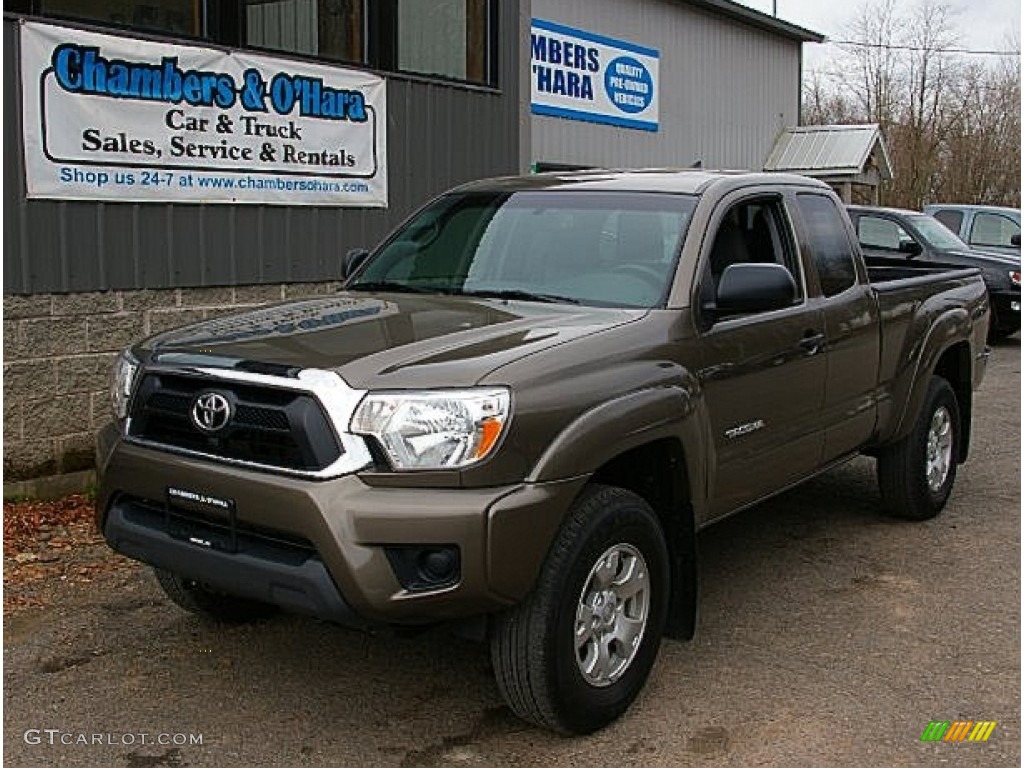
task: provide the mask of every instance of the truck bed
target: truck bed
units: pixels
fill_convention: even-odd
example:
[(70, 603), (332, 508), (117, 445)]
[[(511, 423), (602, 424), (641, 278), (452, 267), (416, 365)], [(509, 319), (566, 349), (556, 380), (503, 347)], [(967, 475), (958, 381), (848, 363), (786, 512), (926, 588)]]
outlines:
[(890, 259), (864, 255), (864, 259), (871, 284), (878, 289), (887, 291), (901, 288), (906, 281), (915, 281), (914, 285), (932, 284), (938, 276), (970, 278), (981, 272), (977, 268), (930, 262), (921, 262), (905, 259)]

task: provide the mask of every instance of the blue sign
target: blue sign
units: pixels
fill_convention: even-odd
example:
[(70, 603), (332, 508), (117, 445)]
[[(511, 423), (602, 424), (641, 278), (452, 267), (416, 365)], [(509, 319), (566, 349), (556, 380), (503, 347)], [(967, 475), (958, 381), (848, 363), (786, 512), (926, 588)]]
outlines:
[(544, 20), (533, 19), (531, 23), (531, 112), (538, 115), (558, 117), (649, 131), (658, 131), (658, 76), (659, 54), (657, 50)]

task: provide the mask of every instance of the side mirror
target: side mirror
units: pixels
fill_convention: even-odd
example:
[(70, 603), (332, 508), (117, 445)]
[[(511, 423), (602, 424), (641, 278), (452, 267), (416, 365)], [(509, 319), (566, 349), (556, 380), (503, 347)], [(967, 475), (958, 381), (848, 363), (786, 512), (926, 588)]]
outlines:
[(1010, 239), (1010, 243), (1011, 245), (1019, 248), (1021, 244), (1021, 238), (1020, 234), (1013, 234)]
[(356, 248), (347, 252), (343, 259), (342, 270), (342, 277), (346, 280), (357, 271), (369, 255), (369, 251), (364, 248)]
[(741, 263), (728, 266), (723, 272), (718, 285), (715, 310), (719, 313), (745, 313), (766, 311), (785, 308), (792, 305), (797, 297), (797, 287), (789, 270), (781, 265), (768, 263)]
[(911, 258), (921, 254), (923, 250), (920, 244), (913, 240), (900, 240), (898, 248), (899, 252), (908, 254)]

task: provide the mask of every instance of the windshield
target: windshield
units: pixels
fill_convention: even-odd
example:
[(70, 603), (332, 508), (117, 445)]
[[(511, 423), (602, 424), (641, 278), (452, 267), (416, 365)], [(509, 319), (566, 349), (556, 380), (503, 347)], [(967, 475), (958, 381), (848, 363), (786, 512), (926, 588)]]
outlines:
[(348, 288), (354, 290), (431, 292), (648, 309), (662, 303), (667, 295), (681, 241), (697, 198), (690, 196), (654, 193), (523, 191), (519, 192), (473, 192), (444, 196), (419, 213), (376, 253)]
[(933, 248), (941, 250), (970, 250), (968, 246), (942, 223), (933, 217), (925, 215), (911, 217), (911, 220), (926, 243)]

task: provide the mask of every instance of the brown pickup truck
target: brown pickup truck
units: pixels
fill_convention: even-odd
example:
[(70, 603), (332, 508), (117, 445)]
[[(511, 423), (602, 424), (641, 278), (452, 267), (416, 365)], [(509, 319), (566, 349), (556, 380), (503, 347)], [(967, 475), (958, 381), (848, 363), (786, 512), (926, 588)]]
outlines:
[(349, 254), (345, 291), (203, 322), (145, 340), (121, 355), (113, 376), (114, 421), (100, 434), (98, 524), (113, 549), (152, 565), (169, 597), (187, 609), (223, 620), (242, 620), (279, 607), (358, 627), (468, 621), (487, 631), (499, 689), (513, 711), (533, 722), (569, 733), (591, 732), (621, 715), (643, 686), (664, 636), (690, 638), (696, 626), (697, 530), (860, 454), (876, 457), (883, 507), (893, 515), (923, 521), (942, 510), (968, 452), (973, 392), (985, 371), (988, 304), (978, 270), (868, 265), (840, 201), (818, 181), (783, 175), (639, 171), (542, 175), (469, 184), (429, 202), (374, 251)]

